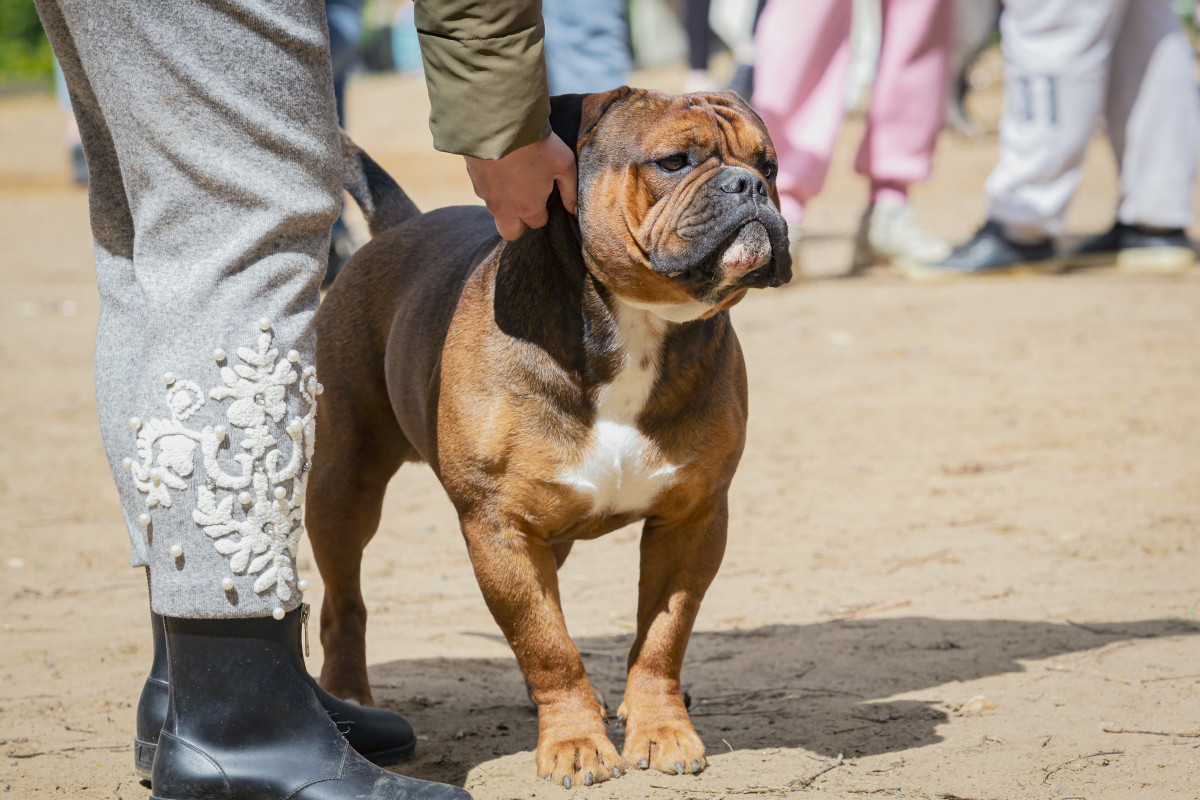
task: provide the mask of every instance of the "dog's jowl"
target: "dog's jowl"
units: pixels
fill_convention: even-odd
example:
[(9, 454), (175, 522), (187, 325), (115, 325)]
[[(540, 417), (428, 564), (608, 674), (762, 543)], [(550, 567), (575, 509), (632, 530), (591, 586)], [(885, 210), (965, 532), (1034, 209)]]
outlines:
[[(500, 240), (485, 208), (457, 207), (421, 214), (383, 170), (347, 141), (347, 187), (363, 207), (374, 235), (337, 278), (318, 315), (318, 370), (325, 381), (309, 495), (308, 526), (326, 589), (320, 629), (326, 655), (321, 682), (337, 695), (371, 703), (365, 656), (366, 612), (358, 582), (363, 550), (377, 528), (386, 484), (404, 461), (425, 461), (437, 474), (457, 511), (480, 589), (519, 662), (539, 711), (538, 778), (568, 786), (603, 781), (638, 766), (672, 773), (704, 770), (705, 750), (691, 724), (680, 693), (680, 667), (698, 607), (722, 560), (727, 526), (727, 493), (743, 448), (748, 405), (744, 361), (727, 312), (751, 288), (779, 287), (791, 278), (786, 227), (778, 211), (774, 151), (763, 124), (734, 93), (673, 96), (623, 88), (608, 93), (554, 98), (551, 125), (577, 152), (579, 175), (578, 221), (552, 195), (549, 224), (509, 244)], [(596, 537), (643, 519), (637, 629), (619, 721), (626, 726), (624, 752), (618, 754), (560, 610), (556, 573), (576, 540)]]

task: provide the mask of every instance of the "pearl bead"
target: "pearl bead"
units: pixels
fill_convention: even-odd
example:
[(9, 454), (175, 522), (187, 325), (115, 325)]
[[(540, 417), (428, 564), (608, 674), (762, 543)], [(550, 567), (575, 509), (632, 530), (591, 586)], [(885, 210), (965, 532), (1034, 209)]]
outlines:
[(309, 582), (305, 579), (300, 579), (297, 583), (298, 590), (302, 592), (306, 591), (309, 587)]
[(171, 385), (175, 383), (176, 379), (175, 375), (171, 372), (166, 372), (163, 376), (163, 380), (166, 385)]
[(219, 362), (226, 360), (226, 354), (224, 350), (220, 348), (218, 348), (213, 351), (214, 360)]
[(169, 551), (170, 555), (175, 558), (180, 558), (183, 554), (183, 549), (181, 545), (177, 544), (170, 545)]
[(239, 494), (239, 502), (243, 505), (248, 505), (251, 503), (252, 499), (251, 495), (247, 492), (243, 492)]
[(151, 521), (151, 516), (147, 513), (143, 513), (139, 515), (138, 520), (139, 524), (143, 526), (148, 526)]
[(157, 484), (161, 482), (163, 477), (162, 472), (159, 468), (152, 468), (149, 473), (150, 479)]
[(273, 618), (277, 620), (282, 620), (285, 615), (285, 610), (281, 607), (276, 607), (272, 613)]
[(288, 361), (294, 363), (298, 361), (300, 355), (297, 350), (293, 349), (287, 353), (287, 357)]
[(262, 317), (258, 322), (259, 329), (265, 332), (270, 329), (271, 325), (270, 319), (266, 317)]
[(227, 431), (224, 425), (219, 425), (214, 428), (214, 433), (218, 441), (222, 441), (225, 439)]
[(132, 459), (128, 457), (123, 459), (122, 464), (123, 468), (127, 470), (131, 470), (133, 463)]
[(324, 392), (323, 384), (317, 383), (315, 389), (315, 394), (320, 395)]
[(141, 421), (137, 416), (131, 417), (128, 423), (130, 428), (135, 430), (141, 427)]
[(274, 489), (273, 493), (276, 499), (282, 500), (286, 497), (287, 493), (286, 489), (282, 486), (278, 486)]
[(228, 592), (233, 589), (234, 584), (233, 580), (229, 577), (225, 577), (221, 579), (221, 586), (223, 590)]

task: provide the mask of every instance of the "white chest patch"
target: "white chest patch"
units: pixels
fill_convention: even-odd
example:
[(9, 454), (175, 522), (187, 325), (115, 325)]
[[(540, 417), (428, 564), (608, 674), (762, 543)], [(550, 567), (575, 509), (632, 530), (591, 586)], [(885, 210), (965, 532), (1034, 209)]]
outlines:
[(647, 509), (662, 490), (671, 483), (678, 466), (667, 463), (657, 446), (637, 429), (636, 422), (657, 380), (662, 339), (669, 323), (658, 316), (617, 300), (616, 315), (624, 358), (616, 377), (599, 393), (595, 420), (588, 445), (579, 462), (559, 475), (557, 481), (571, 486), (592, 500), (592, 514), (637, 512)]

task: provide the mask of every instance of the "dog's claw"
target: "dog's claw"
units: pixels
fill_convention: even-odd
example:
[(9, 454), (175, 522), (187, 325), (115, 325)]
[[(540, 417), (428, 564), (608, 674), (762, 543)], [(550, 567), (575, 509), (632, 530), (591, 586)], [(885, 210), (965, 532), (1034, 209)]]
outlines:
[(572, 783), (569, 777), (563, 777), (563, 786), (568, 789), (572, 788), (571, 787)]
[(593, 785), (594, 780), (593, 779), (593, 773), (588, 773), (585, 777), (584, 781), (585, 785), (589, 786)]
[(683, 764), (677, 761), (674, 766), (677, 774), (682, 774), (685, 772)]
[(648, 768), (648, 762), (645, 758), (639, 762), (639, 767), (644, 769)]
[(700, 770), (698, 761), (693, 761), (692, 764), (692, 772), (697, 774)]
[(620, 767), (614, 767), (613, 769), (614, 777), (620, 777), (622, 773)]
[(552, 781), (551, 780), (551, 774), (547, 773), (545, 776), (545, 780), (548, 782)]

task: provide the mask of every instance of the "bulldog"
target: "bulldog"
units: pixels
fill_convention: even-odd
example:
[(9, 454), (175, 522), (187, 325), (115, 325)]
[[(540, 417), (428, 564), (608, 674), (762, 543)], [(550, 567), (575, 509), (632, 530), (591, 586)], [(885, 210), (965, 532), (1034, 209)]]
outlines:
[[(366, 610), (359, 585), (363, 550), (377, 529), (387, 482), (404, 462), (429, 463), (455, 506), (480, 590), (519, 663), (539, 713), (537, 776), (564, 786), (599, 783), (634, 767), (693, 774), (706, 767), (705, 748), (690, 722), (680, 688), (681, 663), (701, 601), (721, 562), (726, 542), (728, 491), (744, 446), (748, 401), (743, 357), (727, 311), (752, 288), (779, 287), (792, 277), (786, 225), (778, 210), (776, 153), (761, 119), (734, 93), (673, 95), (624, 87), (607, 93), (553, 98), (551, 125), (577, 154), (579, 191), (577, 220), (551, 195), (549, 223), (511, 243), (502, 241), (483, 207), (452, 207), (421, 214), (395, 183), (347, 139), (346, 186), (366, 214), (374, 238), (352, 257), (319, 308), (316, 364), (324, 386), (308, 495), (308, 529), (325, 587), (320, 636), (326, 654), (320, 683), (337, 696), (372, 704), (365, 652)], [(628, 657), (628, 680), (616, 722), (625, 727), (624, 751), (618, 754), (561, 610), (557, 573), (577, 540), (595, 538), (643, 519), (636, 637)]]

